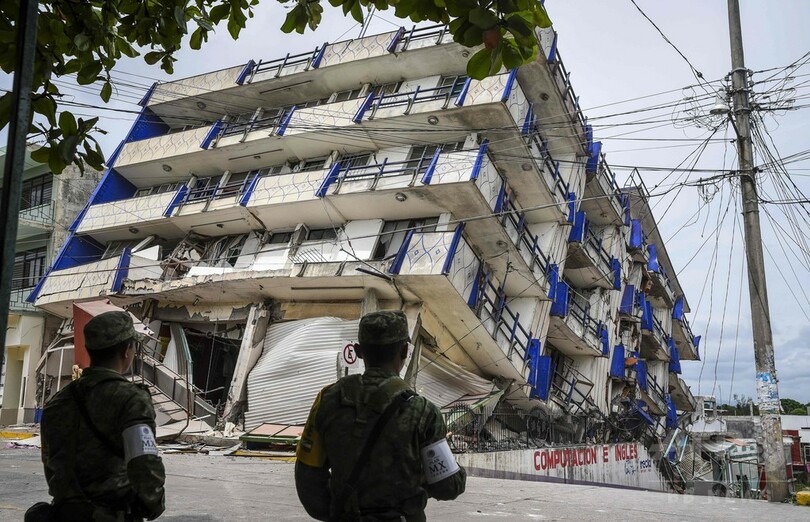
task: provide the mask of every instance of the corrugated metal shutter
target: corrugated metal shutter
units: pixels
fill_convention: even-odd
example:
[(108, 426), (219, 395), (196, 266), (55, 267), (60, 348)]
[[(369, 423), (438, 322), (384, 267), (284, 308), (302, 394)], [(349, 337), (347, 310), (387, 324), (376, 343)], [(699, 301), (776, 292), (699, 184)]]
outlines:
[(265, 339), (262, 355), (248, 376), (247, 388), (248, 398), (248, 409), (245, 415), (245, 428), (250, 430), (265, 422), (292, 424), (303, 424), (306, 420), (313, 401), (322, 387), (337, 380), (337, 355), (342, 352), (345, 342), (356, 338), (359, 321), (327, 317), (322, 317), (274, 324), (269, 326)]
[(441, 408), (457, 400), (466, 395), (477, 395), (490, 393), (494, 387), (492, 383), (462, 368), (443, 356), (430, 353), (422, 356), (416, 379), (416, 389), (417, 393), (427, 398)]
[[(323, 317), (274, 324), (268, 327), (261, 356), (250, 373), (247, 381), (248, 409), (245, 415), (245, 429), (250, 430), (266, 422), (285, 424), (304, 424), (313, 401), (321, 388), (337, 380), (337, 360), (347, 342), (355, 342), (359, 320), (347, 320), (330, 317)], [(462, 368), (444, 357), (429, 354), (421, 358), (416, 381), (416, 391), (441, 407), (453, 402), (466, 395), (489, 394), (494, 388), (493, 384)]]

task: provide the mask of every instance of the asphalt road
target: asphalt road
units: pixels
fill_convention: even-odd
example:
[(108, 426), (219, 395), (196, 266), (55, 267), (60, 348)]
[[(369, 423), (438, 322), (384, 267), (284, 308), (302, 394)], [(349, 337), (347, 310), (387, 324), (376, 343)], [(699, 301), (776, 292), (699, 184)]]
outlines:
[[(472, 477), (468, 479), (467, 490), (458, 500), (451, 502), (429, 501), (428, 519), (449, 522), (477, 520), (543, 520), (702, 521), (810, 521), (810, 507), (771, 504), (761, 501), (675, 495), (599, 487), (488, 479)], [(172, 454), (164, 456), (167, 472), (167, 510), (160, 521), (303, 520), (309, 519), (298, 502), (293, 483), (293, 465), (286, 463), (239, 457), (210, 456), (195, 454)], [(37, 501), (47, 500), (47, 489), (39, 459), (39, 450), (34, 448), (8, 448), (0, 441), (0, 521), (20, 521), (26, 508)]]

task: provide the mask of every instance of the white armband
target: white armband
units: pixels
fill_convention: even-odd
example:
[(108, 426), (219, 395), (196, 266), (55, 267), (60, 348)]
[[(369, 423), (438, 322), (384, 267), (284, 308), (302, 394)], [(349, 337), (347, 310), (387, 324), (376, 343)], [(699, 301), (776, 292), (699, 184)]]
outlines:
[(444, 438), (426, 447), (421, 450), (422, 463), (428, 484), (433, 484), (458, 472), (460, 468), (454, 457), (446, 439)]
[(125, 459), (125, 464), (137, 457), (144, 455), (158, 455), (154, 434), (149, 426), (145, 424), (138, 424), (125, 429), (122, 434)]

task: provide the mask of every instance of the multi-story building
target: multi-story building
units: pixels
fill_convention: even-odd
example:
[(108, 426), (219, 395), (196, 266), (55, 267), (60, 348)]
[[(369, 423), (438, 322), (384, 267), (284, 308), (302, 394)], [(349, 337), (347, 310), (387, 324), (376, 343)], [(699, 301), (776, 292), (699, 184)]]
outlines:
[(421, 392), (446, 409), (458, 444), (506, 447), (521, 435), (562, 443), (657, 440), (696, 404), (680, 375), (681, 361), (698, 359), (697, 343), (686, 317), (688, 306), (651, 212), (643, 184), (620, 188), (578, 103), (552, 30), (537, 34), (543, 50), (536, 62), (477, 81), (464, 76), (469, 53), (441, 26), (398, 31), (320, 46), (306, 54), (274, 57), (152, 87), (141, 102), (141, 114), (110, 160), (107, 172), (71, 229), (68, 243), (32, 296), (37, 307), (69, 318), (73, 302), (106, 296), (144, 319), (160, 337), (144, 367), (145, 377), (167, 383), (159, 388), (178, 403), (191, 405), (184, 390), (191, 389), (199, 400), (194, 413), (219, 422), (243, 420), (247, 430), (264, 422), (301, 423), (318, 389), (358, 366), (351, 347), (361, 313), (378, 308), (403, 308), (410, 317), (414, 350), (406, 375)]
[[(35, 418), (38, 364), (43, 351), (59, 326), (60, 319), (35, 308), (26, 299), (45, 272), (59, 247), (67, 237), (66, 230), (101, 177), (101, 173), (88, 170), (83, 176), (75, 166), (70, 166), (61, 175), (55, 176), (49, 171), (47, 165), (36, 163), (27, 156), (23, 176), (18, 229), (13, 268), (9, 318), (6, 336), (4, 363), (0, 372), (0, 425), (33, 422)], [(4, 169), (5, 147), (0, 152), (0, 169)]]

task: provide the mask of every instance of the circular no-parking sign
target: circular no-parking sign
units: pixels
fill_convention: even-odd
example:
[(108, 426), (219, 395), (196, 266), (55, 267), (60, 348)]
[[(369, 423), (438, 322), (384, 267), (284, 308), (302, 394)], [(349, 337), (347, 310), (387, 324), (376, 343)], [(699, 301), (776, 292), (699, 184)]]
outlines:
[(357, 356), (355, 352), (353, 344), (347, 344), (343, 350), (343, 357), (346, 364), (350, 365), (354, 364), (357, 360)]

